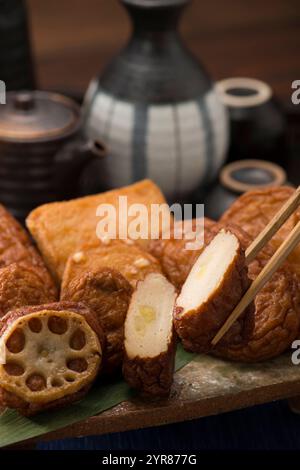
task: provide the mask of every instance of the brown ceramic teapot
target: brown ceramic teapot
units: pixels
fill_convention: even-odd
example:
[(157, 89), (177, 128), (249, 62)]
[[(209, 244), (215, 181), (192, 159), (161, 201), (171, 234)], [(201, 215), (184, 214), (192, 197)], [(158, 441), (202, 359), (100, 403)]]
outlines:
[(24, 219), (30, 210), (41, 204), (59, 199), (66, 199), (76, 196), (79, 191), (80, 175), (91, 160), (103, 157), (105, 153), (104, 148), (99, 141), (95, 142), (84, 141), (81, 136), (81, 115), (79, 106), (67, 97), (53, 93), (40, 91), (7, 93), (6, 104), (0, 106), (0, 203), (4, 204), (18, 219)]

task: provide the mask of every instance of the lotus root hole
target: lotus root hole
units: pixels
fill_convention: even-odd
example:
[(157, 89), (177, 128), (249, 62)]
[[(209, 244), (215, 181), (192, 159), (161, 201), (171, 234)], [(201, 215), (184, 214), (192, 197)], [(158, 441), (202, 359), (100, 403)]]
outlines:
[(88, 366), (88, 365), (87, 361), (83, 358), (74, 358), (76, 359), (71, 359), (67, 362), (67, 366), (69, 369), (79, 373), (81, 373), (87, 370)]
[(77, 329), (73, 334), (70, 340), (70, 347), (75, 350), (79, 350), (83, 349), (86, 344), (86, 339), (85, 334), (81, 329)]
[(65, 375), (65, 380), (70, 383), (74, 382), (75, 381), (75, 377), (71, 376), (72, 375), (67, 375), (66, 377)]
[(13, 376), (19, 376), (23, 375), (24, 371), (24, 369), (21, 365), (16, 362), (8, 362), (3, 366), (7, 374)]
[(10, 336), (6, 342), (6, 346), (9, 351), (14, 354), (20, 353), (24, 348), (25, 344), (25, 336), (23, 332), (20, 328), (17, 328)]
[(42, 329), (42, 322), (37, 318), (33, 318), (29, 320), (28, 324), (31, 331), (35, 333), (40, 333), (40, 332)]
[(54, 378), (53, 380), (52, 378), (51, 385), (54, 387), (61, 387), (63, 384), (62, 380), (58, 378)]
[(34, 392), (40, 391), (46, 388), (46, 381), (44, 377), (41, 374), (35, 373), (29, 376), (26, 381), (26, 384), (29, 389)]
[(65, 333), (67, 331), (68, 327), (67, 321), (65, 319), (61, 318), (58, 316), (51, 316), (48, 321), (48, 327), (51, 332), (55, 334), (61, 335)]

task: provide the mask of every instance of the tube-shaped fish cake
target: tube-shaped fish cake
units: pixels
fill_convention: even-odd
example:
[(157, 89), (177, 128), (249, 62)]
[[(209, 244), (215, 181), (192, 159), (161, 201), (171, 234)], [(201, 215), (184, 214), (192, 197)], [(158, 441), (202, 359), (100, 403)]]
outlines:
[[(197, 353), (208, 352), (211, 348), (211, 341), (238, 303), (251, 283), (248, 278), (244, 252), (237, 237), (229, 231), (221, 230), (201, 253), (190, 272), (177, 299), (174, 314), (174, 322), (177, 333), (186, 349)], [(241, 340), (247, 332), (253, 306), (252, 304), (248, 309), (249, 314), (239, 318), (224, 337), (222, 341), (234, 343)]]
[(78, 302), (82, 301), (94, 310), (105, 332), (107, 341), (104, 370), (108, 373), (113, 373), (115, 369), (121, 366), (123, 355), (124, 329), (124, 322), (133, 290), (139, 280), (144, 279), (147, 274), (153, 272), (161, 272), (159, 262), (152, 256), (138, 247), (117, 240), (113, 240), (106, 244), (102, 244), (79, 251), (69, 258), (64, 275), (61, 292), (61, 299)]
[(58, 408), (82, 398), (89, 389), (98, 373), (102, 362), (102, 353), (104, 342), (103, 332), (92, 311), (83, 305), (71, 303), (56, 303), (32, 307), (26, 307), (10, 312), (0, 321), (0, 405), (16, 409), (22, 414), (29, 416), (49, 408)]
[[(171, 283), (179, 290), (180, 290), (186, 279), (192, 267), (205, 246), (212, 239), (216, 232), (212, 232), (212, 228), (215, 226), (215, 222), (204, 217), (203, 222), (204, 233), (203, 231), (203, 245), (196, 249), (187, 249), (187, 243), (195, 241), (196, 235), (196, 218), (192, 222), (192, 232), (181, 230), (181, 238), (175, 238), (174, 233), (171, 233), (171, 237), (168, 239), (159, 238), (161, 239), (154, 240), (150, 243), (148, 249), (151, 254), (158, 259), (161, 265), (163, 272)], [(174, 230), (178, 230), (178, 223), (174, 223)]]
[[(224, 213), (220, 220), (221, 224), (233, 223), (243, 228), (253, 240), (258, 236), (265, 227), (295, 191), (293, 187), (283, 186), (279, 187), (275, 186), (255, 190), (247, 192), (240, 196)], [(293, 212), (293, 213), (278, 231), (274, 235), (267, 245), (274, 251), (276, 251), (293, 229), (300, 219), (300, 207)], [(297, 246), (288, 257), (285, 264), (290, 268), (292, 268), (300, 278), (300, 246)]]
[(37, 272), (38, 277), (43, 278), (43, 282), (48, 291), (48, 302), (57, 300), (57, 291), (53, 281), (41, 257), (31, 242), (27, 233), (12, 215), (0, 204), (0, 268), (16, 263), (20, 266), (34, 270)]
[(5, 315), (8, 311), (25, 306), (30, 306), (44, 304), (56, 300), (55, 297), (48, 288), (48, 284), (44, 282), (45, 278), (41, 270), (37, 270), (29, 265), (24, 266), (17, 263), (14, 263), (0, 269), (0, 318)]
[(174, 287), (164, 276), (158, 273), (148, 274), (144, 280), (139, 282), (131, 300), (125, 323), (125, 352), (123, 366), (123, 374), (125, 379), (132, 387), (138, 389), (144, 396), (158, 397), (168, 397), (173, 379), (174, 365), (176, 342), (173, 329), (173, 311), (176, 295)]

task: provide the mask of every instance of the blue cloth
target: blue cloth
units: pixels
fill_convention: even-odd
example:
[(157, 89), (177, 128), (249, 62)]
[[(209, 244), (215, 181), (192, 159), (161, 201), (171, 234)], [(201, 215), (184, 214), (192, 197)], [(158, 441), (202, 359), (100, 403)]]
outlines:
[(194, 451), (218, 449), (235, 450), (245, 449), (250, 450), (300, 450), (300, 415), (295, 414), (290, 411), (286, 402), (281, 401), (215, 416), (208, 417), (186, 422), (141, 430), (75, 439), (69, 439), (38, 444), (37, 448), (41, 450), (126, 450), (179, 451)]

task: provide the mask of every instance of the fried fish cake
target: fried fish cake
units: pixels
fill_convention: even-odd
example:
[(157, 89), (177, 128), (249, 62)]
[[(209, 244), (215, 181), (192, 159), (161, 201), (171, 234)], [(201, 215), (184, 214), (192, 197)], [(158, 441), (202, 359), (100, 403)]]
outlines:
[(85, 272), (94, 272), (100, 269), (109, 268), (118, 271), (134, 288), (138, 281), (144, 279), (146, 275), (152, 272), (161, 272), (161, 268), (159, 262), (150, 254), (133, 244), (128, 244), (119, 240), (112, 240), (107, 243), (98, 242), (96, 246), (81, 248), (68, 259), (62, 282), (62, 291), (64, 291), (70, 281)]
[[(242, 228), (254, 239), (264, 228), (290, 197), (293, 193), (295, 189), (285, 186), (280, 187), (271, 187), (263, 189), (259, 189), (247, 192), (238, 198), (223, 215), (220, 220), (221, 223), (234, 223)], [(300, 219), (300, 209), (298, 207), (281, 228), (277, 231), (268, 244), (273, 251), (276, 251)], [(287, 259), (289, 265), (300, 277), (300, 245), (293, 250)]]
[(124, 331), (124, 324), (133, 289), (129, 282), (118, 271), (108, 268), (101, 268), (96, 271), (83, 271), (81, 275), (74, 277), (68, 284), (64, 283), (64, 287), (61, 292), (61, 300), (65, 301), (82, 302), (91, 308), (96, 315), (103, 328), (106, 339), (106, 347), (105, 351), (103, 369), (105, 373), (111, 374), (117, 370), (121, 366), (123, 355)]
[(144, 280), (139, 282), (131, 300), (125, 324), (125, 351), (123, 365), (123, 375), (129, 385), (138, 390), (145, 396), (156, 398), (166, 397), (169, 395), (173, 379), (176, 346), (176, 342), (173, 325), (173, 312), (176, 295), (175, 288), (162, 274), (153, 273), (146, 276)]
[(0, 322), (0, 405), (16, 409), (23, 415), (30, 416), (46, 409), (60, 408), (81, 398), (88, 391), (100, 370), (104, 343), (104, 337), (100, 326), (92, 311), (80, 304), (63, 302), (31, 307), (27, 307), (9, 312)]
[(49, 296), (47, 300), (49, 302), (53, 301), (57, 299), (57, 290), (51, 277), (41, 257), (32, 244), (27, 233), (8, 211), (0, 204), (0, 268), (3, 268), (15, 263), (22, 267), (31, 269), (36, 271), (38, 277), (42, 278), (45, 286), (48, 290)]
[(55, 296), (49, 291), (48, 286), (44, 281), (44, 275), (38, 270), (26, 265), (21, 265), (17, 263), (14, 263), (0, 269), (0, 318), (5, 315), (8, 311), (25, 306), (29, 306), (43, 304), (56, 300)]
[[(159, 188), (150, 180), (143, 180), (129, 186), (94, 195), (63, 202), (52, 203), (41, 206), (31, 212), (26, 221), (29, 230), (36, 241), (48, 267), (57, 280), (61, 281), (68, 258), (77, 251), (94, 245), (102, 238), (98, 232), (100, 218), (97, 214), (97, 208), (108, 205), (114, 209), (113, 214), (117, 216), (110, 221), (116, 226), (116, 238), (119, 238), (120, 227), (119, 220), (119, 211), (122, 206), (121, 201), (125, 200), (128, 208), (134, 204), (141, 204), (146, 211), (142, 223), (143, 227), (147, 227), (146, 234), (150, 238), (152, 221), (151, 216), (151, 205), (166, 205), (165, 199)], [(128, 214), (127, 235), (130, 240), (130, 223), (136, 218)], [(143, 247), (148, 246), (149, 240), (140, 238), (136, 242)], [(170, 219), (170, 214), (167, 207), (164, 218)], [(125, 215), (123, 211), (122, 220)]]
[[(184, 347), (190, 351), (199, 353), (208, 352), (212, 349), (211, 342), (219, 330), (240, 300), (250, 285), (250, 281), (248, 277), (245, 255), (237, 236), (227, 230), (222, 229), (203, 250), (190, 272), (176, 301), (176, 306), (174, 312), (174, 322), (177, 334), (181, 339)], [(250, 336), (253, 323), (254, 304), (251, 304), (232, 326), (221, 341), (230, 345), (239, 343), (246, 340)]]
[[(254, 304), (255, 304), (254, 322), (252, 333), (246, 342), (228, 344), (218, 343), (213, 351), (214, 354), (226, 359), (244, 362), (256, 362), (270, 359), (279, 355), (288, 349), (293, 341), (297, 338), (300, 325), (300, 291), (299, 280), (296, 274), (289, 269), (286, 264), (277, 271), (256, 296)], [(270, 245), (264, 247), (258, 254), (256, 258), (248, 265), (248, 276), (253, 281), (274, 253), (274, 248)], [(252, 242), (252, 237), (235, 225), (226, 225), (239, 239), (245, 250)]]
[(108, 244), (100, 243), (94, 247), (79, 251), (69, 258), (66, 267), (63, 278), (61, 293), (61, 300), (83, 301), (95, 311), (104, 329), (107, 339), (107, 345), (105, 359), (105, 371), (110, 374), (121, 365), (123, 355), (124, 323), (131, 296), (137, 282), (145, 278), (148, 273), (161, 273), (160, 264), (155, 258), (137, 246), (127, 244), (118, 240), (111, 240)]
[(178, 289), (180, 289), (184, 283), (192, 267), (202, 251), (205, 245), (211, 240), (215, 233), (211, 231), (212, 228), (215, 224), (215, 222), (205, 217), (204, 222), (204, 230), (203, 237), (204, 245), (196, 249), (187, 249), (187, 243), (191, 242), (195, 240), (196, 219), (193, 220), (191, 238), (189, 239), (190, 232), (181, 231), (185, 234), (180, 238), (175, 238), (173, 233), (169, 239), (162, 239), (153, 240), (149, 245), (149, 252), (160, 261), (163, 272), (171, 283)]

